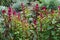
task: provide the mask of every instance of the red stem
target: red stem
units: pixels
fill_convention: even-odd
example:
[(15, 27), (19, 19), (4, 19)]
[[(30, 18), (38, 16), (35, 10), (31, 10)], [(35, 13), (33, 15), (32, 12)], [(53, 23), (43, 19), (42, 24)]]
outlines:
[(42, 31), (42, 22), (40, 20), (40, 31)]

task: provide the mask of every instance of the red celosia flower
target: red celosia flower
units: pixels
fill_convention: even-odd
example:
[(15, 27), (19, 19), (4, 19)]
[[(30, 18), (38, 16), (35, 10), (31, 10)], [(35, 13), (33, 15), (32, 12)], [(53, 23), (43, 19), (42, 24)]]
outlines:
[(45, 6), (43, 6), (42, 9), (42, 11), (43, 9), (46, 14), (47, 17), (48, 15), (48, 13)]
[(40, 5), (36, 4), (35, 9), (35, 11), (38, 11), (39, 10), (39, 6)]
[(8, 7), (8, 12), (11, 12), (12, 10), (12, 8), (10, 7)]
[(21, 3), (21, 5), (23, 13), (25, 13), (25, 7), (23, 3)]
[(51, 10), (52, 14), (54, 13), (54, 10)]
[(22, 10), (24, 10), (24, 4), (22, 3), (21, 2)]
[(8, 7), (8, 19), (9, 23), (11, 20), (12, 8), (10, 7)]
[[(58, 10), (60, 10), (60, 5), (59, 7), (58, 5)], [(59, 12), (58, 16), (59, 14), (60, 16), (60, 11)]]
[(8, 7), (8, 15), (11, 16), (12, 10), (12, 8), (10, 7)]
[(60, 6), (58, 6), (59, 11), (60, 10)]
[(42, 10), (44, 10), (45, 12), (46, 9), (45, 5), (44, 7), (43, 5)]
[(10, 22), (11, 21), (11, 17), (9, 16), (8, 18), (8, 22)]
[(39, 9), (39, 5), (37, 3), (34, 8), (33, 6), (33, 11), (36, 11), (36, 13)]
[(37, 23), (36, 18), (35, 20), (34, 18), (33, 22), (36, 26)]
[(2, 14), (6, 13), (6, 11), (4, 10), (2, 10)]
[(16, 11), (13, 11), (13, 15), (16, 15)]
[(8, 16), (11, 16), (11, 13), (8, 13)]
[(40, 12), (40, 17), (43, 18), (45, 16), (41, 13)]
[(39, 9), (39, 5), (37, 3), (35, 7), (37, 8), (35, 9)]

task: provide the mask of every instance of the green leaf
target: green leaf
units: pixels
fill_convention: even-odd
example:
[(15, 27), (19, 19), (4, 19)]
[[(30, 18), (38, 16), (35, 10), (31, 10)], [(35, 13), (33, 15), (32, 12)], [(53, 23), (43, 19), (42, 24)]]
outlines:
[(52, 35), (55, 35), (55, 31), (51, 31)]
[(57, 27), (60, 27), (60, 23), (59, 24), (58, 22)]
[(57, 22), (54, 18), (52, 21), (52, 24), (55, 24)]
[(47, 30), (49, 30), (53, 28), (55, 27), (53, 26), (49, 26), (48, 25)]

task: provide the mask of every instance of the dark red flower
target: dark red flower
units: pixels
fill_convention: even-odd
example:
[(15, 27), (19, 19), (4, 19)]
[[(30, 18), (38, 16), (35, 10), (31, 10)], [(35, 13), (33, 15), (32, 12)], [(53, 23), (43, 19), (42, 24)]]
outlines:
[(36, 4), (35, 9), (37, 12), (39, 10), (39, 6), (40, 5)]
[(46, 9), (45, 5), (44, 7), (43, 5), (42, 10), (44, 10), (45, 12)]
[(34, 18), (33, 22), (36, 26), (37, 23), (36, 18), (35, 20)]
[(6, 13), (6, 11), (4, 10), (2, 10), (2, 14)]

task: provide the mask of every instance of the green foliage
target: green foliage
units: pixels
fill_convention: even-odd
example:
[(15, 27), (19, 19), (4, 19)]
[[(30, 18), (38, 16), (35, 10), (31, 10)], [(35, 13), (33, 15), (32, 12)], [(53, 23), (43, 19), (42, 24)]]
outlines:
[[(9, 17), (8, 14), (7, 14), (8, 12), (4, 14), (2, 13), (0, 17), (0, 40), (60, 40), (60, 15), (58, 15), (59, 14), (57, 9), (57, 13), (55, 12), (56, 10), (54, 10), (54, 13), (51, 12), (50, 14), (48, 11), (49, 11), (49, 9), (55, 9), (57, 7), (54, 1), (55, 0), (51, 1), (51, 0), (41, 0), (42, 2), (41, 4), (37, 2), (39, 4), (39, 7), (42, 7), (42, 6), (47, 6), (48, 10), (47, 9), (45, 11), (40, 9), (40, 8), (39, 11), (37, 12), (37, 14), (39, 13), (39, 15), (38, 16), (36, 16), (36, 11), (33, 11), (27, 8), (27, 6), (25, 4), (27, 4), (27, 1), (25, 2), (25, 0), (24, 1), (21, 0), (19, 2), (17, 1), (16, 4), (13, 5), (13, 8), (15, 8), (16, 6), (17, 10), (19, 10), (20, 11), (20, 8), (21, 8), (22, 12), (25, 12), (20, 14), (21, 17), (19, 21), (17, 17), (17, 14), (16, 15), (13, 15), (13, 13), (11, 13), (12, 15), (11, 15), (11, 21), (10, 22), (8, 21)], [(24, 2), (25, 7), (26, 6), (26, 9), (25, 10), (22, 10), (22, 8), (21, 7), (18, 7), (21, 3)], [(35, 26), (33, 20), (34, 18), (36, 19), (37, 23)], [(8, 11), (7, 8), (6, 9), (2, 7), (0, 7), (0, 10), (5, 9), (7, 11)], [(2, 5), (9, 6), (3, 3), (5, 3), (7, 2), (4, 0), (4, 2), (2, 2), (3, 4)], [(40, 15), (40, 11), (43, 14), (43, 18), (39, 17), (42, 16), (42, 15)], [(46, 15), (46, 13), (45, 13), (46, 11), (49, 13)], [(11, 0), (10, 3), (8, 2), (7, 3), (9, 3), (10, 6)], [(24, 19), (26, 17), (26, 20)], [(31, 1), (31, 0), (28, 0)], [(47, 1), (49, 1), (47, 2)], [(24, 13), (26, 13), (24, 14)], [(26, 21), (27, 20), (27, 22)], [(40, 1), (40, 0), (39, 0)], [(20, 4), (19, 4), (20, 3)], [(36, 3), (35, 3), (36, 4)], [(41, 10), (41, 11), (40, 10)], [(43, 11), (43, 12), (42, 11)], [(42, 29), (42, 30), (41, 30)]]
[(1, 0), (0, 3), (1, 1), (1, 5), (6, 6), (10, 6), (10, 5), (12, 2), (12, 0), (7, 1), (9, 0)]

